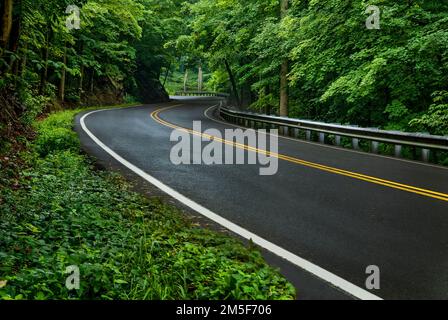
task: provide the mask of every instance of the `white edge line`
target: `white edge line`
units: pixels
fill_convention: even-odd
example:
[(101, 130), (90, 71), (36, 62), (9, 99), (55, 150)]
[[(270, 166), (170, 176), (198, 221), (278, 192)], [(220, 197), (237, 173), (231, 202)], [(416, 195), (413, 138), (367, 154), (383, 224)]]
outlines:
[(116, 160), (142, 178), (164, 192), (198, 213), (219, 224), (229, 230), (267, 250), (325, 281), (359, 299), (364, 300), (384, 300), (379, 297), (316, 265), (276, 245), (247, 230), (224, 218), (186, 197), (145, 172), (116, 153), (95, 136), (87, 127), (85, 123), (85, 119), (92, 114), (116, 109), (108, 109), (89, 112), (80, 118), (80, 123), (83, 130), (95, 143)]

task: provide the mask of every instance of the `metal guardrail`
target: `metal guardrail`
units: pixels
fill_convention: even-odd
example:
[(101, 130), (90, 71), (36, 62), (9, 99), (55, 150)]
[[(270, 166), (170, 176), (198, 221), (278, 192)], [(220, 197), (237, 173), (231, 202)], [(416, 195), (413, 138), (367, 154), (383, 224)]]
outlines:
[(212, 92), (200, 91), (178, 91), (174, 93), (176, 94), (174, 95), (181, 96), (213, 96), (225, 98), (229, 98), (230, 95), (225, 93)]
[(394, 145), (395, 153), (395, 157), (402, 157), (402, 147), (407, 146), (421, 149), (421, 157), (423, 161), (428, 162), (430, 157), (430, 150), (439, 150), (448, 151), (448, 136), (437, 136), (419, 133), (410, 133), (395, 131), (388, 131), (372, 128), (363, 128), (352, 126), (333, 124), (297, 119), (272, 116), (265, 115), (247, 112), (236, 111), (225, 108), (221, 103), (220, 110), (220, 115), (224, 120), (244, 126), (254, 128), (279, 129), (280, 134), (298, 138), (301, 132), (304, 132), (307, 140), (312, 140), (312, 132), (317, 133), (319, 142), (326, 143), (328, 137), (332, 136), (332, 143), (337, 146), (341, 146), (341, 137), (351, 138), (352, 145), (353, 149), (360, 150), (360, 140), (366, 140), (370, 142), (370, 152), (375, 153), (379, 153), (379, 143)]

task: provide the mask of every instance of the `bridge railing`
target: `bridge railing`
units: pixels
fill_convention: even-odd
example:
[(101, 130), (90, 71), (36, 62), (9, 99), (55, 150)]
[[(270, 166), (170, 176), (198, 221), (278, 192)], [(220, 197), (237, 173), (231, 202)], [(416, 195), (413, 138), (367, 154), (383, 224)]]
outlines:
[(174, 93), (177, 96), (212, 96), (225, 98), (229, 98), (229, 94), (225, 93), (212, 92), (202, 91), (178, 91)]
[(439, 150), (444, 151), (448, 151), (448, 136), (438, 136), (421, 133), (411, 133), (395, 131), (388, 131), (375, 128), (363, 128), (345, 125), (324, 123), (320, 122), (290, 118), (271, 116), (248, 112), (237, 111), (226, 108), (222, 102), (219, 110), (221, 117), (227, 121), (233, 123), (243, 126), (258, 129), (278, 129), (281, 135), (305, 139), (310, 141), (314, 140), (324, 144), (331, 144), (337, 146), (351, 147), (356, 150), (360, 150), (375, 153), (379, 153), (380, 146), (384, 150), (384, 145), (392, 146), (390, 152), (397, 157), (403, 157), (403, 147), (410, 147), (410, 151), (416, 159), (421, 158), (422, 161), (429, 162), (431, 151)]

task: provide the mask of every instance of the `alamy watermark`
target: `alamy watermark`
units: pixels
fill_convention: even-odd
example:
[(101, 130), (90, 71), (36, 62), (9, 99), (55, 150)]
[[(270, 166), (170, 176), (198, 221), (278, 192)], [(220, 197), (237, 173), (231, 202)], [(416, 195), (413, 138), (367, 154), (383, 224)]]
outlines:
[(371, 265), (366, 268), (366, 274), (370, 275), (366, 279), (365, 285), (368, 290), (380, 290), (381, 285), (380, 284), (381, 279), (380, 276), (380, 268), (375, 265)]
[(193, 131), (182, 129), (177, 129), (172, 132), (170, 139), (171, 142), (178, 142), (171, 148), (170, 158), (171, 162), (176, 165), (224, 165), (222, 164), (231, 165), (235, 164), (240, 165), (246, 164), (253, 165), (260, 165), (259, 174), (263, 176), (275, 175), (278, 171), (278, 130), (271, 130), (269, 135), (266, 130), (240, 129), (226, 129), (223, 136), (222, 132), (216, 129), (208, 129), (202, 132), (202, 125), (201, 121), (193, 121)]
[(74, 29), (79, 30), (81, 21), (80, 14), (80, 9), (78, 6), (74, 5), (68, 5), (66, 9), (66, 14), (70, 14), (69, 15), (66, 20), (66, 26), (69, 31)]
[(366, 21), (366, 25), (367, 29), (372, 30), (378, 30), (381, 28), (380, 21), (381, 15), (381, 11), (379, 7), (374, 5), (369, 5), (371, 6), (368, 6), (365, 12), (365, 14), (369, 14), (369, 16)]
[(65, 274), (69, 274), (69, 275), (66, 279), (65, 285), (68, 290), (79, 290), (80, 288), (80, 271), (79, 267), (75, 265), (71, 265), (66, 268), (65, 273)]

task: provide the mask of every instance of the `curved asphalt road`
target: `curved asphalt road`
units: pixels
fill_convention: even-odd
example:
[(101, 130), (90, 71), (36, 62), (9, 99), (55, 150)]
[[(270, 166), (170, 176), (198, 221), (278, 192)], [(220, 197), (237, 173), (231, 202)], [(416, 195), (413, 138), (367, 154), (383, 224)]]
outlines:
[[(448, 202), (434, 198), (281, 160), (278, 173), (273, 176), (260, 176), (258, 165), (173, 165), (170, 161), (170, 150), (176, 143), (169, 140), (172, 129), (155, 121), (151, 116), (154, 111), (172, 105), (181, 105), (161, 112), (158, 117), (172, 125), (191, 128), (193, 120), (201, 120), (203, 129), (214, 128), (222, 130), (234, 127), (218, 121), (215, 109), (209, 109), (219, 101), (212, 98), (177, 98), (179, 100), (167, 104), (151, 105), (125, 109), (115, 109), (91, 114), (85, 118), (85, 127), (109, 148), (134, 165), (183, 195), (219, 215), (292, 253), (313, 263), (365, 290), (366, 266), (375, 265), (381, 269), (381, 289), (369, 291), (384, 299), (448, 299)], [(448, 194), (448, 169), (345, 150), (289, 139), (279, 138), (279, 153), (303, 160), (441, 193)], [(350, 298), (349, 294), (336, 289), (322, 280), (268, 253), (268, 260), (279, 267), (298, 287), (299, 298), (322, 299), (337, 299)], [(80, 127), (80, 115), (77, 119), (77, 128), (84, 146), (93, 155), (107, 163), (116, 164)], [(203, 114), (208, 109), (208, 117)]]

